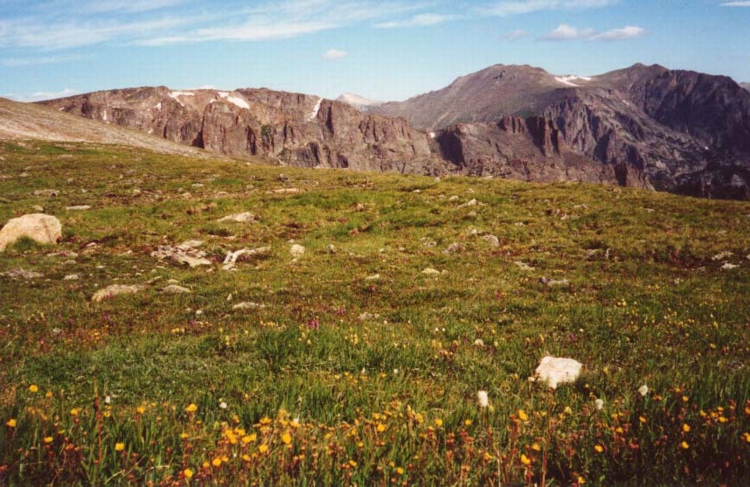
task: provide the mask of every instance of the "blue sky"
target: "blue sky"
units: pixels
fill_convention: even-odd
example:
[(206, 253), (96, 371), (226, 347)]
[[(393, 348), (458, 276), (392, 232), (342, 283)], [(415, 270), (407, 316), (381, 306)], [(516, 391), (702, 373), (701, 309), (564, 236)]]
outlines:
[(315, 94), (333, 99), (345, 91), (380, 100), (399, 100), (448, 85), (455, 78), (494, 64), (528, 64), (541, 67), (555, 74), (593, 75), (629, 66), (637, 62), (731, 76), (738, 81), (750, 81), (750, 1), (708, 0), (291, 0), (270, 1), (200, 0), (0, 0), (0, 96), (29, 100), (113, 88), (162, 85), (183, 89), (211, 86), (223, 89), (260, 87)]

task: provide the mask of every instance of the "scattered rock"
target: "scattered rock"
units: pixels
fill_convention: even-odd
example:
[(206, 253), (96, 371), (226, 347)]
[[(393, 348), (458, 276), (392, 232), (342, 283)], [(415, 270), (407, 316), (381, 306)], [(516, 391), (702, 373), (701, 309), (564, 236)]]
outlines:
[(67, 206), (66, 209), (68, 211), (83, 211), (90, 210), (92, 206), (88, 205), (76, 205), (72, 206)]
[(367, 312), (363, 312), (358, 317), (359, 321), (371, 321), (376, 320), (380, 318), (380, 315)]
[(425, 268), (421, 273), (425, 275), (432, 276), (439, 275), (442, 273), (441, 272), (433, 268)]
[(337, 253), (337, 249), (336, 248), (333, 244), (329, 244), (327, 248), (327, 252), (330, 254), (335, 254)]
[(456, 242), (455, 242), (451, 244), (442, 252), (445, 254), (452, 254), (461, 252), (463, 249), (462, 245)]
[(290, 253), (294, 259), (300, 258), (305, 254), (306, 248), (298, 244), (293, 244), (290, 249)]
[(460, 198), (458, 196), (454, 195), (447, 200), (450, 202), (455, 202), (459, 200)]
[(193, 292), (189, 289), (178, 285), (173, 284), (166, 287), (161, 291), (168, 294), (187, 294)]
[(739, 267), (739, 265), (737, 265), (729, 263), (725, 263), (722, 267), (723, 270), (731, 270), (735, 269)]
[(135, 294), (144, 290), (146, 286), (134, 285), (111, 285), (94, 293), (92, 297), (92, 302), (99, 302), (117, 296)]
[(32, 214), (9, 220), (6, 224), (0, 231), (0, 251), (4, 251), (6, 247), (12, 244), (23, 237), (29, 238), (41, 244), (56, 244), (62, 237), (62, 227), (60, 221), (53, 216), (42, 214)]
[(535, 372), (535, 376), (541, 381), (547, 383), (550, 388), (555, 389), (561, 384), (570, 383), (575, 382), (579, 375), (582, 367), (582, 363), (570, 358), (559, 358), (548, 356), (542, 359)]
[(724, 251), (717, 254), (712, 257), (713, 262), (714, 261), (721, 261), (733, 256), (734, 255), (732, 252), (728, 251)]
[(245, 213), (240, 213), (224, 217), (218, 220), (219, 223), (252, 223), (256, 221), (256, 218), (254, 214), (247, 212), (243, 212)]
[(293, 194), (298, 193), (301, 191), (297, 188), (281, 188), (273, 191), (273, 193), (280, 194)]
[(223, 270), (228, 271), (235, 270), (237, 262), (244, 261), (248, 261), (255, 257), (268, 255), (271, 251), (271, 247), (262, 247), (255, 249), (243, 249), (233, 252), (228, 252), (223, 263)]
[(531, 271), (535, 270), (535, 268), (521, 261), (515, 261), (514, 264), (519, 267), (522, 271)]
[(474, 345), (478, 347), (484, 347), (484, 345), (485, 345), (483, 340), (478, 338), (474, 341)]
[(205, 258), (206, 252), (197, 250), (197, 248), (203, 245), (203, 242), (195, 240), (185, 242), (177, 247), (167, 246), (161, 246), (155, 251), (151, 253), (151, 257), (155, 257), (161, 260), (168, 259), (180, 265), (187, 265), (193, 268), (201, 266), (211, 266), (211, 261)]
[(476, 199), (472, 199), (466, 203), (463, 204), (458, 207), (460, 209), (468, 207), (473, 207), (478, 205), (479, 203)]
[(540, 278), (540, 282), (547, 287), (551, 288), (552, 287), (560, 287), (567, 286), (571, 283), (566, 279), (557, 280), (545, 277)]
[(264, 309), (266, 305), (256, 303), (254, 302), (244, 302), (236, 304), (231, 308), (234, 310), (249, 310)]
[(481, 237), (481, 238), (486, 241), (490, 244), (490, 246), (497, 248), (500, 247), (500, 242), (498, 237), (494, 235), (485, 235)]
[(59, 191), (50, 189), (46, 189), (44, 190), (37, 190), (33, 192), (33, 195), (36, 196), (55, 197), (59, 196)]
[(71, 275), (67, 275), (62, 279), (65, 281), (70, 281), (79, 280), (80, 278), (81, 277), (77, 274), (69, 274)]
[(35, 271), (30, 271), (19, 268), (12, 270), (7, 272), (1, 275), (14, 279), (19, 279), (17, 278), (28, 280), (43, 277), (42, 273), (33, 272)]
[(39, 205), (35, 205), (31, 207), (33, 211), (34, 211), (37, 213), (42, 213), (45, 211), (43, 207)]
[(380, 279), (381, 278), (380, 274), (376, 274), (372, 275), (365, 277), (365, 281), (375, 281)]

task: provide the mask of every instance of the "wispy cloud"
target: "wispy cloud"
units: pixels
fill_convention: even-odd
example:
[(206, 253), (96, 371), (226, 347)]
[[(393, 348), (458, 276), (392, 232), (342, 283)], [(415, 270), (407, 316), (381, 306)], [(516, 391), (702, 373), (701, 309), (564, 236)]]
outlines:
[(101, 13), (124, 12), (131, 13), (144, 12), (148, 12), (176, 6), (183, 4), (185, 0), (91, 0), (78, 7), (85, 12), (92, 13)]
[(648, 35), (648, 31), (646, 29), (636, 26), (624, 26), (626, 27), (609, 30), (593, 36), (590, 40), (595, 41), (619, 41), (640, 38)]
[(11, 67), (31, 66), (38, 65), (47, 65), (58, 64), (82, 60), (86, 58), (86, 56), (80, 55), (62, 55), (60, 56), (26, 57), (14, 58), (8, 58), (0, 59), (0, 66)]
[(642, 27), (634, 26), (627, 26), (606, 31), (600, 32), (592, 28), (578, 28), (565, 24), (560, 24), (558, 27), (541, 37), (540, 40), (547, 41), (571, 41), (575, 40), (598, 41), (619, 41), (639, 38), (648, 35), (648, 31)]
[(612, 5), (618, 2), (618, 0), (504, 0), (485, 6), (476, 8), (476, 11), (486, 16), (497, 16), (501, 17), (526, 14), (539, 11), (552, 10), (580, 10), (600, 8)]
[(375, 27), (383, 29), (413, 27), (417, 27), (432, 26), (444, 23), (459, 17), (455, 15), (449, 15), (430, 13), (416, 14), (410, 18), (402, 20), (397, 20), (380, 23), (375, 25)]
[(750, 7), (750, 1), (732, 1), (730, 2), (726, 2), (721, 4), (721, 6), (726, 7)]
[(14, 93), (0, 95), (1, 97), (21, 102), (33, 102), (66, 97), (72, 96), (82, 93), (78, 90), (71, 89), (67, 88), (59, 92), (38, 92), (24, 95), (12, 94)]
[(349, 53), (345, 51), (333, 48), (329, 50), (322, 55), (322, 59), (327, 60), (338, 60), (347, 57)]

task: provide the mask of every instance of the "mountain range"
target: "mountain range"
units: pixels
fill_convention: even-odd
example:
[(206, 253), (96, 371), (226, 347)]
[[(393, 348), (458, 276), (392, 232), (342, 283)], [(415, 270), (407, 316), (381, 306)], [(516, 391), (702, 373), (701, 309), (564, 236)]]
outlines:
[(330, 167), (439, 175), (449, 173), (513, 178), (531, 181), (577, 181), (616, 184), (712, 198), (750, 199), (750, 93), (730, 78), (637, 64), (629, 68), (591, 77), (553, 75), (537, 67), (496, 65), (458, 79), (445, 88), (400, 102), (380, 103), (347, 93), (335, 101), (307, 95), (260, 89), (175, 91), (162, 86), (105, 91), (42, 102), (47, 107), (109, 124), (123, 125), (176, 142), (235, 157), (258, 156), (277, 163), (310, 167)]

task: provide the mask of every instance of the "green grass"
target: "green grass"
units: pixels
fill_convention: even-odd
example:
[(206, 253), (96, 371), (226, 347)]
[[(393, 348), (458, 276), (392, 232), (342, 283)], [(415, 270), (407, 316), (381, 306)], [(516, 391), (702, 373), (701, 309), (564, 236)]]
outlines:
[[(750, 207), (747, 203), (691, 199), (614, 187), (571, 184), (541, 185), (471, 178), (435, 178), (271, 167), (240, 162), (195, 160), (112, 146), (28, 143), (0, 145), (0, 222), (31, 212), (36, 204), (62, 220), (64, 239), (55, 248), (21, 241), (0, 256), (0, 484), (317, 485), (603, 485), (743, 484), (750, 474), (750, 259)], [(585, 365), (581, 379), (552, 392), (528, 379), (546, 354), (576, 358)], [(190, 270), (150, 256), (156, 247), (199, 238), (215, 265)], [(220, 269), (226, 251), (271, 246), (271, 255), (238, 264), (236, 273)], [(147, 285), (145, 292), (92, 304), (94, 291), (114, 283)], [(218, 224), (218, 218), (247, 210), (259, 216), (255, 224)], [(194, 291), (186, 296), (160, 293), (171, 278)], [(44, 275), (29, 281), (1, 276), (18, 267)], [(292, 239), (308, 250), (296, 263), (289, 254)], [(568, 279), (569, 286), (547, 288), (539, 278)], [(489, 393), (490, 408), (479, 408), (475, 394), (482, 389)], [(242, 301), (265, 306), (240, 312), (231, 308)], [(33, 194), (44, 188), (61, 191), (55, 199)], [(66, 206), (90, 204), (90, 211), (65, 211)], [(724, 250), (734, 254), (723, 262), (711, 258)], [(446, 272), (436, 277), (421, 274), (427, 267)], [(481, 237), (491, 234), (500, 240), (497, 248)], [(454, 253), (443, 252), (454, 242), (461, 247)], [(637, 390), (645, 383), (651, 391), (644, 397)], [(516, 260), (536, 268), (524, 272)], [(725, 261), (741, 267), (723, 271)]]

